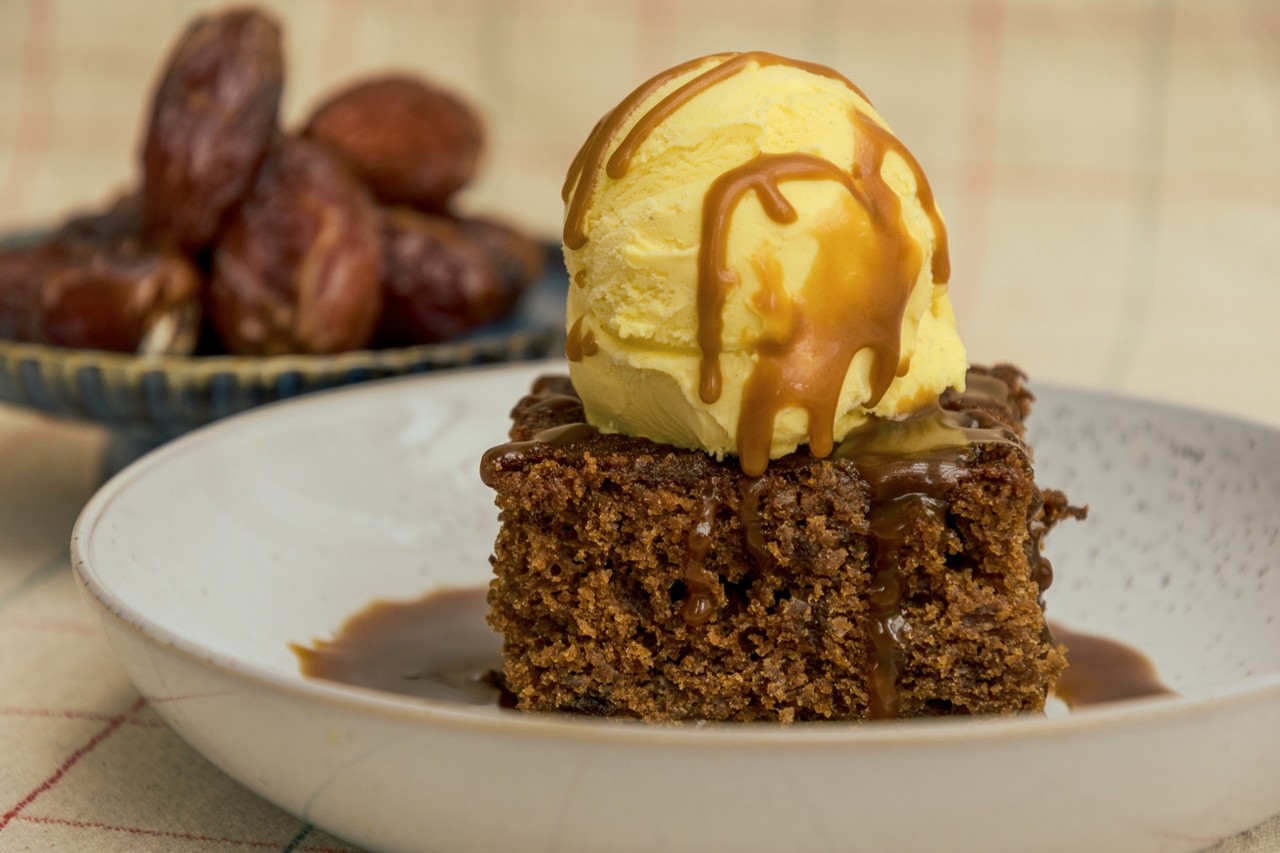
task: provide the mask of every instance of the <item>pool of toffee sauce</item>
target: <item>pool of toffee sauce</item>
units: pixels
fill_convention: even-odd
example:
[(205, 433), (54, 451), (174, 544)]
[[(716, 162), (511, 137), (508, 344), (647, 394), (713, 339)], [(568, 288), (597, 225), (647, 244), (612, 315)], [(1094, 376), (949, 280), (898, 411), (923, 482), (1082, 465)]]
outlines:
[[(310, 647), (294, 646), (303, 675), (393, 693), (466, 705), (511, 707), (496, 675), (501, 669), (501, 638), (486, 625), (486, 588), (465, 588), (435, 592), (415, 601), (374, 603), (348, 620), (332, 640), (314, 642)], [(1069, 667), (1054, 688), (1054, 697), (1075, 708), (1134, 698), (1175, 695), (1162, 684), (1152, 663), (1138, 651), (1114, 641), (1073, 631), (1050, 623), (1056, 641), (1068, 647)]]

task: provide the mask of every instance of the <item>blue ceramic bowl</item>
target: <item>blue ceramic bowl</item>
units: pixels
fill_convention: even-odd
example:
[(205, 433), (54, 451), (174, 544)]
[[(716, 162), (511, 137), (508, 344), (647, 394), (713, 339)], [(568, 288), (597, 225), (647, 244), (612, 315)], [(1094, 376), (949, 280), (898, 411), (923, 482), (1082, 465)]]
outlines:
[(486, 364), (544, 358), (564, 345), (563, 309), (568, 279), (556, 252), (548, 252), (548, 270), (523, 298), (511, 317), (453, 342), (325, 356), (242, 357), (238, 356), (145, 356), (65, 348), (0, 340), (0, 403), (36, 410), (61, 418), (95, 423), (107, 427), (114, 434), (105, 467), (111, 471), (160, 443), (213, 421), (279, 400), (381, 378)]

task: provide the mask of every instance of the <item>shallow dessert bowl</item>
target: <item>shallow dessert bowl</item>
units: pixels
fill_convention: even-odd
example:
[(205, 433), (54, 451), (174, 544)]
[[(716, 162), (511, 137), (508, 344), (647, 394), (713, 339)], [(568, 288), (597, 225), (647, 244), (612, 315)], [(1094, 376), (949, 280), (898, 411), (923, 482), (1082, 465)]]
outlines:
[(1280, 810), (1280, 432), (1225, 417), (1120, 397), (1041, 386), (1031, 423), (1040, 480), (1092, 506), (1089, 522), (1062, 526), (1049, 539), (1058, 579), (1047, 595), (1053, 620), (1140, 648), (1179, 696), (1114, 703), (1062, 716), (847, 724), (662, 725), (541, 715), (402, 697), (302, 677), (288, 645), (326, 636), (373, 599), (413, 599), (430, 590), (484, 585), (496, 520), (491, 495), (478, 481), (481, 451), (504, 439), (508, 410), (536, 375), (561, 366), (543, 363), (392, 380), (273, 405), (190, 434), (147, 456), (108, 483), (83, 510), (71, 545), (76, 576), (130, 677), (168, 724), (229, 775), (294, 814), (354, 843), (381, 850), (707, 851), (856, 850), (1196, 850)]

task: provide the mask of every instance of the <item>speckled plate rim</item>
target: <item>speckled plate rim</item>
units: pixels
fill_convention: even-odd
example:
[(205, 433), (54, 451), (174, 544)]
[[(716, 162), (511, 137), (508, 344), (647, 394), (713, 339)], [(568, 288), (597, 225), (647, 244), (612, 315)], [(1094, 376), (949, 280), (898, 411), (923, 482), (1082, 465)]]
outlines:
[[(480, 712), (441, 701), (402, 697), (380, 691), (279, 674), (261, 666), (210, 650), (158, 625), (117, 597), (90, 564), (88, 550), (98, 523), (121, 493), (174, 456), (198, 452), (204, 445), (219, 441), (223, 432), (236, 431), (276, 416), (281, 407), (327, 407), (337, 395), (382, 394), (390, 383), (423, 384), (455, 378), (462, 372), (525, 371), (531, 374), (564, 368), (559, 361), (484, 366), (447, 374), (394, 377), (274, 403), (194, 431), (145, 456), (114, 477), (91, 498), (75, 522), (71, 543), (73, 575), (87, 598), (118, 625), (193, 662), (267, 689), (351, 711), (370, 713), (434, 726), (572, 741), (589, 741), (636, 745), (677, 744), (683, 747), (780, 749), (910, 745), (1059, 738), (1077, 733), (1127, 729), (1163, 721), (1198, 718), (1243, 704), (1280, 699), (1280, 671), (1247, 676), (1193, 696), (1158, 697), (1117, 702), (1060, 717), (1033, 716), (889, 721), (870, 723), (810, 722), (783, 727), (762, 723), (647, 724), (642, 722), (537, 714)], [(1208, 417), (1265, 432), (1278, 432), (1269, 425), (1225, 414), (1127, 395), (1037, 382), (1033, 389), (1042, 398), (1092, 397), (1113, 404), (1133, 404), (1172, 416)]]

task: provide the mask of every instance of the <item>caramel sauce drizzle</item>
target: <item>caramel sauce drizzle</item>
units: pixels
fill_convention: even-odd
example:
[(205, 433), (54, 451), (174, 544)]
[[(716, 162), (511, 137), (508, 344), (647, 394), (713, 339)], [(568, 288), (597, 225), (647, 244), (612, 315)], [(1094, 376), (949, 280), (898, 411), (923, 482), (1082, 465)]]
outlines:
[(542, 430), (526, 441), (512, 441), (492, 447), (481, 456), (480, 473), (482, 483), (488, 487), (495, 488), (498, 471), (508, 464), (514, 464), (523, 459), (527, 453), (540, 445), (546, 445), (553, 448), (562, 449), (590, 438), (598, 432), (594, 426), (582, 421), (573, 421)]
[(588, 241), (583, 226), (587, 205), (597, 184), (601, 161), (618, 130), (644, 101), (665, 84), (702, 64), (719, 57), (715, 55), (688, 61), (654, 76), (637, 88), (599, 121), (571, 163), (562, 190), (562, 199), (569, 203), (562, 238), (568, 249), (579, 249)]
[[(705, 403), (715, 402), (723, 391), (720, 362), (725, 298), (740, 280), (727, 261), (728, 225), (736, 206), (748, 192), (754, 191), (767, 215), (782, 225), (796, 221), (797, 213), (779, 189), (783, 180), (830, 180), (840, 183), (870, 220), (869, 229), (855, 212), (815, 234), (820, 244), (810, 276), (790, 304), (789, 329), (781, 335), (764, 335), (757, 342), (758, 361), (745, 383), (738, 424), (737, 449), (742, 468), (749, 476), (759, 476), (768, 466), (775, 418), (782, 409), (795, 406), (808, 413), (810, 451), (820, 459), (830, 454), (839, 395), (850, 363), (860, 350), (872, 349), (871, 396), (866, 405), (873, 408), (900, 371), (900, 325), (921, 261), (919, 249), (900, 226), (900, 201), (878, 174), (886, 147), (861, 143), (870, 121), (857, 121), (859, 159), (852, 175), (825, 159), (804, 153), (763, 154), (717, 178), (705, 196), (698, 262), (698, 339), (701, 352), (699, 395)], [(766, 286), (766, 292), (781, 290), (781, 282)]]
[[(920, 164), (905, 146), (890, 132), (863, 114), (855, 112), (852, 117), (855, 129), (861, 136), (860, 143), (870, 141), (869, 147), (859, 144), (854, 171), (855, 179), (872, 180), (872, 191), (889, 193), (899, 208), (901, 203), (879, 176), (887, 152), (896, 153), (905, 163), (915, 180), (917, 196), (935, 234), (935, 246), (931, 261), (931, 276), (934, 284), (945, 285), (950, 280), (949, 240), (931, 186)], [(905, 227), (899, 215), (894, 222), (878, 223), (885, 227), (901, 229), (905, 239)]]
[(966, 390), (962, 396), (967, 397), (979, 397), (992, 401), (1002, 408), (1010, 408), (1013, 404), (1013, 399), (1010, 388), (1004, 381), (994, 376), (971, 372), (966, 377)]
[(741, 498), (739, 516), (739, 520), (744, 532), (744, 539), (747, 550), (759, 567), (767, 569), (772, 568), (776, 561), (772, 553), (768, 548), (763, 528), (763, 519), (760, 512), (760, 498), (764, 482), (763, 478), (754, 478), (740, 482), (740, 492)]
[(1044, 520), (1045, 514), (1045, 501), (1042, 493), (1037, 489), (1028, 508), (1027, 521), (1028, 536), (1024, 543), (1024, 549), (1031, 571), (1032, 578), (1042, 595), (1052, 584), (1054, 577), (1052, 564), (1043, 554), (1043, 538), (1047, 530)]
[[(898, 154), (913, 174), (919, 198), (937, 237), (931, 270), (934, 282), (943, 286), (950, 278), (947, 235), (929, 184), (917, 161), (897, 139), (866, 114), (853, 110), (850, 117), (855, 131), (855, 159), (850, 172), (823, 158), (799, 152), (765, 153), (717, 178), (704, 199), (697, 288), (700, 399), (709, 404), (720, 398), (723, 380), (720, 365), (725, 300), (740, 278), (727, 264), (728, 229), (737, 204), (749, 192), (755, 192), (767, 214), (782, 225), (796, 221), (797, 213), (778, 188), (784, 180), (832, 180), (841, 184), (870, 220), (869, 229), (852, 213), (843, 222), (816, 235), (822, 244), (810, 275), (790, 307), (777, 265), (757, 265), (771, 304), (765, 308), (767, 332), (757, 344), (759, 358), (747, 382), (739, 415), (737, 449), (744, 473), (757, 477), (768, 465), (774, 423), (779, 412), (794, 406), (808, 413), (810, 450), (819, 458), (830, 454), (840, 390), (852, 359), (863, 349), (872, 350), (871, 393), (865, 407), (874, 408), (895, 378), (908, 372), (910, 360), (901, 358), (900, 329), (907, 301), (920, 269), (920, 250), (907, 234), (898, 197), (879, 174), (888, 151)], [(866, 101), (866, 95), (844, 76), (827, 67), (757, 51), (699, 58), (674, 67), (646, 81), (600, 121), (572, 161), (561, 195), (568, 204), (563, 237), (569, 250), (587, 243), (583, 219), (602, 167), (614, 181), (625, 176), (640, 146), (668, 117), (699, 94), (753, 64), (786, 65), (839, 81)], [(647, 98), (671, 81), (716, 58), (723, 61), (677, 87), (641, 116), (603, 162), (617, 133)]]
[(1112, 640), (1074, 631), (1058, 624), (1050, 624), (1052, 637), (1067, 646), (1068, 666), (1053, 687), (1053, 694), (1073, 707), (1132, 699), (1178, 695), (1162, 682), (1153, 663), (1138, 651)]
[(792, 60), (762, 51), (752, 51), (735, 55), (676, 89), (660, 101), (635, 124), (610, 157), (606, 165), (606, 175), (616, 180), (624, 176), (636, 151), (654, 129), (672, 114), (699, 94), (739, 72), (753, 62), (760, 66), (785, 65), (841, 82), (866, 101), (866, 97), (857, 86), (833, 69), (818, 64)]
[(533, 383), (530, 394), (535, 397), (540, 397), (549, 394), (563, 394), (563, 390), (567, 383), (563, 377), (552, 374), (544, 374), (536, 378)]
[(920, 517), (931, 516), (940, 520), (945, 518), (948, 506), (945, 502), (918, 492), (908, 492), (881, 504), (873, 500), (868, 519), (872, 545), (869, 641), (871, 649), (871, 676), (868, 692), (868, 716), (872, 719), (893, 719), (900, 715), (899, 675), (904, 661), (900, 632), (902, 627), (902, 605), (905, 598), (907, 580), (901, 553), (912, 534), (912, 522)]
[(563, 200), (569, 203), (562, 240), (569, 249), (578, 249), (588, 241), (583, 226), (586, 209), (597, 183), (601, 164), (611, 142), (640, 105), (664, 85), (703, 64), (719, 59), (724, 61), (671, 93), (641, 118), (609, 159), (606, 169), (608, 175), (615, 180), (625, 176), (632, 156), (644, 140), (663, 120), (697, 94), (740, 71), (753, 61), (760, 65), (787, 65), (841, 82), (869, 103), (864, 93), (852, 82), (831, 68), (814, 63), (791, 60), (762, 50), (744, 53), (714, 54), (687, 61), (654, 76), (639, 86), (599, 121), (571, 162), (561, 193)]
[(526, 411), (531, 412), (536, 412), (555, 416), (565, 412), (580, 411), (582, 407), (580, 398), (566, 394), (556, 393), (545, 393), (540, 395), (538, 401), (530, 405)]
[(681, 605), (680, 614), (685, 623), (693, 627), (705, 624), (715, 613), (715, 591), (719, 586), (719, 578), (707, 569), (705, 563), (712, 546), (717, 513), (722, 503), (712, 494), (701, 495), (696, 524), (689, 530), (683, 581), (686, 589), (686, 596)]
[(593, 330), (582, 331), (583, 318), (579, 317), (572, 325), (567, 336), (565, 346), (565, 354), (567, 359), (572, 362), (581, 362), (584, 357), (597, 354), (599, 348), (594, 336)]
[[(901, 634), (910, 567), (905, 555), (905, 546), (912, 541), (912, 521), (931, 516), (943, 522), (949, 509), (946, 493), (964, 477), (967, 457), (977, 445), (1004, 444), (1025, 452), (1013, 431), (982, 411), (950, 411), (935, 405), (900, 422), (874, 418), (850, 433), (835, 450), (834, 457), (852, 462), (869, 486), (868, 540), (871, 571), (870, 618), (867, 635), (872, 667), (868, 688), (868, 716), (872, 719), (890, 719), (900, 716), (899, 675), (905, 660)], [(973, 399), (988, 396), (976, 389), (961, 396)]]

